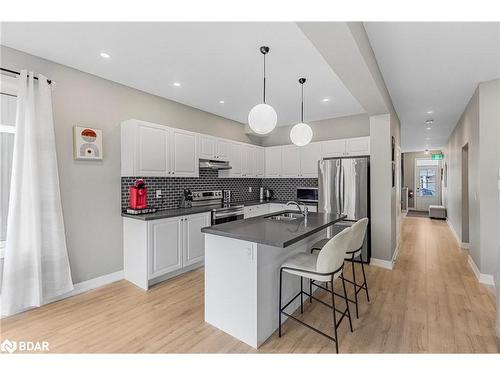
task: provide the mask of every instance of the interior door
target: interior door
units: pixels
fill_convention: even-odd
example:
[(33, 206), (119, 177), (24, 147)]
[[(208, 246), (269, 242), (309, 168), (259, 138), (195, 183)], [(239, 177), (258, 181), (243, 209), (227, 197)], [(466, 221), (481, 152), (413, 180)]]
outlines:
[(428, 211), (430, 205), (439, 205), (441, 201), (440, 196), (440, 189), (439, 166), (437, 162), (433, 164), (427, 164), (416, 165), (415, 172), (416, 170), (416, 197), (415, 195), (416, 202), (415, 206), (418, 211)]

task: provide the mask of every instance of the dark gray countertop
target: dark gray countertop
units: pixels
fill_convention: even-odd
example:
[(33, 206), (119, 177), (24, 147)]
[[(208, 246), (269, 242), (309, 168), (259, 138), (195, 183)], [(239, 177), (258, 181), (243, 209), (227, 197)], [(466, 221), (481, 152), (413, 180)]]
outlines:
[(333, 214), (319, 213), (309, 213), (306, 224), (303, 217), (292, 221), (277, 221), (269, 219), (266, 217), (292, 211), (281, 211), (243, 220), (239, 220), (203, 228), (202, 232), (241, 240), (263, 244), (282, 248), (287, 247), (317, 232), (326, 228), (345, 218), (345, 216)]
[[(203, 207), (179, 208), (174, 209), (160, 210), (154, 213), (135, 215), (122, 212), (122, 217), (132, 218), (134, 219), (147, 221), (180, 216), (189, 215), (206, 212), (209, 212), (215, 207), (211, 206), (208, 207), (207, 206)], [(250, 206), (262, 204), (273, 203), (284, 204), (288, 201), (273, 199), (271, 200), (253, 200), (238, 202), (231, 202), (231, 204), (236, 205), (240, 204), (246, 206)]]

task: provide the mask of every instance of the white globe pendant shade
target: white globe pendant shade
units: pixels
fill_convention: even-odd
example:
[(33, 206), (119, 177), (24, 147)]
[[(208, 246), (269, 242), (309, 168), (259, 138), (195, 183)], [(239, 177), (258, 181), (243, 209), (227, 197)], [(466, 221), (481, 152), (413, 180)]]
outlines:
[(248, 117), (248, 122), (250, 127), (255, 133), (260, 134), (267, 134), (271, 132), (276, 126), (277, 122), (277, 114), (273, 107), (267, 104), (263, 103), (255, 106), (250, 110)]
[(290, 138), (293, 143), (298, 146), (304, 146), (310, 143), (312, 139), (313, 133), (311, 127), (307, 124), (303, 123), (299, 123), (292, 127), (290, 134)]

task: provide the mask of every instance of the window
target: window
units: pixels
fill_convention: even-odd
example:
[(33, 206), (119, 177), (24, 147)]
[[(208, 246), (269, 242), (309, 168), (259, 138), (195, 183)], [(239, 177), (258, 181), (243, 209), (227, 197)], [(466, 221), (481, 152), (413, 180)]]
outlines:
[(17, 103), (16, 92), (17, 90), (16, 79), (8, 76), (0, 76), (0, 257), (2, 257), (2, 250), (5, 246), (7, 227), (7, 222), (12, 166), (13, 148), (14, 144), (16, 107)]

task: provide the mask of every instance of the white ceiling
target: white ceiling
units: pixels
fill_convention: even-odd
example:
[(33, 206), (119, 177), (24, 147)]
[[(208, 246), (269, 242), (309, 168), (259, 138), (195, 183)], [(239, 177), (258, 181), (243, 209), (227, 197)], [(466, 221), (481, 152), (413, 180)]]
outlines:
[[(479, 82), (500, 78), (500, 23), (398, 23), (372, 22), (364, 24), (370, 41), (402, 126), (402, 151), (409, 151), (442, 148), (446, 145), (449, 136), (459, 119)], [(434, 119), (433, 130), (427, 131), (423, 122), (430, 118)], [(434, 114), (427, 114), (431, 109)]]
[[(262, 74), (263, 60), (259, 50), (260, 45), (268, 45), (271, 49), (267, 59), (267, 102), (275, 108), (278, 114), (278, 125), (289, 125), (299, 121), (300, 89), (298, 81), (301, 76), (308, 78), (305, 86), (305, 121), (311, 121), (365, 112), (295, 23), (29, 23), (3, 23), (0, 42), (4, 45), (66, 65), (117, 82), (246, 124), (249, 110), (262, 101)], [(102, 50), (110, 55), (110, 60), (99, 57)], [(173, 87), (174, 82), (180, 82), (182, 87)], [(330, 102), (323, 102), (322, 98), (329, 98)]]

